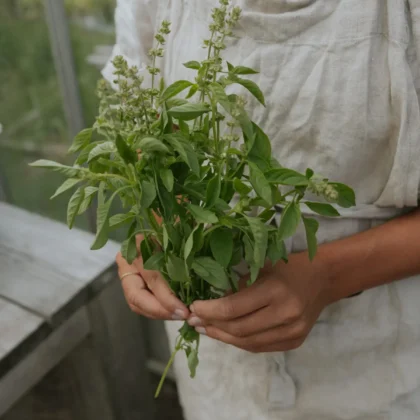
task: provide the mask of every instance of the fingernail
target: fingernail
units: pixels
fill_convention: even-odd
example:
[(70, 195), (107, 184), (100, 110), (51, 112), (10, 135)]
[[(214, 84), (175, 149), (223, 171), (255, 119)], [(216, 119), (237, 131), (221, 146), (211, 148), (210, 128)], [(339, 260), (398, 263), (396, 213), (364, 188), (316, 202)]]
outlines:
[(187, 316), (186, 315), (184, 311), (180, 309), (176, 309), (172, 317), (173, 320), (185, 320)]
[(192, 317), (188, 319), (188, 324), (191, 326), (198, 327), (202, 325), (202, 323), (201, 319), (195, 316), (192, 316)]
[(206, 335), (207, 333), (205, 328), (203, 327), (196, 327), (195, 329), (199, 334)]

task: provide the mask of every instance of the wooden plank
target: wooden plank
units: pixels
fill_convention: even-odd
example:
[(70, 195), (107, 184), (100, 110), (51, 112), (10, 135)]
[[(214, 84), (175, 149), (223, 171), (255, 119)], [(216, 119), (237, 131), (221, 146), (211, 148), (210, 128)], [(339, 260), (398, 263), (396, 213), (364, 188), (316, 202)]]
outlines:
[(0, 378), (40, 343), (50, 332), (50, 328), (42, 318), (10, 302), (0, 298)]
[(89, 310), (92, 332), (98, 357), (102, 362), (104, 371), (107, 376), (113, 405), (119, 419), (130, 420), (152, 420), (155, 408), (153, 396), (153, 390), (150, 385), (150, 376), (146, 364), (145, 332), (141, 318), (130, 311), (123, 295), (119, 280), (111, 284), (94, 300), (89, 304)]
[(49, 371), (55, 366), (72, 350), (88, 336), (89, 332), (89, 323), (86, 308), (82, 308), (57, 330), (52, 333), (39, 346), (20, 363), (7, 373), (0, 381), (0, 416), (9, 410), (20, 398), (25, 393), (29, 390)]
[(78, 229), (69, 230), (66, 225), (26, 211), (22, 209), (0, 202), (0, 241), (8, 247), (30, 256), (34, 259), (44, 261), (46, 265), (51, 266), (56, 270), (73, 278), (81, 284), (86, 284), (97, 278), (115, 260), (115, 256), (121, 246), (115, 242), (111, 241), (102, 249), (98, 251), (89, 251), (94, 238), (92, 234)]
[(119, 248), (118, 244), (110, 242), (109, 246), (100, 251), (90, 251), (89, 247), (93, 239), (93, 235), (87, 232), (76, 230), (70, 232), (65, 225), (50, 220), (4, 203), (0, 203), (0, 265), (2, 269), (0, 275), (0, 294), (26, 308), (45, 317), (52, 326), (56, 327), (84, 304), (116, 276), (115, 256)]

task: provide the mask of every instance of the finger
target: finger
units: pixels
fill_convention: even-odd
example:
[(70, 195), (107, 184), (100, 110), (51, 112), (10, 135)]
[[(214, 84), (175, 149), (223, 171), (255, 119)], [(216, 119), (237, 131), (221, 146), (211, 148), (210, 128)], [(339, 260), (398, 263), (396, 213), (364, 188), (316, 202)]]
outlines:
[(256, 283), (251, 286), (236, 293), (222, 298), (208, 301), (196, 301), (190, 308), (191, 312), (199, 318), (203, 320), (210, 321), (214, 320), (225, 321), (234, 319), (251, 313), (268, 305), (269, 303), (269, 295), (268, 298), (264, 287), (264, 283)]
[(136, 313), (154, 319), (168, 320), (173, 319), (173, 314), (165, 309), (159, 302), (154, 295), (146, 289), (146, 285), (142, 278), (138, 275), (131, 275), (126, 277), (122, 280), (122, 284), (125, 297), (130, 308)]
[(245, 348), (243, 349), (254, 353), (262, 353), (279, 352), (283, 352), (295, 350), (303, 345), (305, 338), (300, 338), (295, 340), (285, 341), (266, 346), (260, 347), (253, 347)]
[(145, 270), (142, 266), (140, 273), (147, 285), (159, 303), (168, 311), (173, 315), (174, 319), (187, 319), (190, 314), (190, 312), (180, 299), (178, 299), (170, 288), (166, 281), (158, 271)]
[(287, 322), (282, 322), (270, 305), (257, 311), (242, 317), (227, 321), (214, 321), (210, 324), (218, 329), (237, 337), (248, 337), (273, 328), (286, 325), (289, 323)]
[(204, 327), (198, 328), (198, 332), (204, 333), (210, 337), (231, 345), (241, 348), (251, 349), (270, 348), (276, 344), (280, 344), (283, 342), (287, 342), (299, 340), (306, 336), (306, 331), (303, 323), (297, 322), (297, 323), (289, 325), (273, 328), (269, 330), (263, 331), (248, 337), (238, 337), (219, 329), (211, 325)]

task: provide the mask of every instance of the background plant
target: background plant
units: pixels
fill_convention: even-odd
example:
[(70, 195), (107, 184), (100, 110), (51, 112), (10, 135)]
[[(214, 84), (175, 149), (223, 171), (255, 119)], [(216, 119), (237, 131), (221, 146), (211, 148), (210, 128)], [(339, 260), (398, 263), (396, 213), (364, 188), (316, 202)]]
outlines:
[[(140, 250), (146, 270), (159, 270), (176, 295), (188, 306), (195, 301), (220, 297), (229, 289), (236, 291), (239, 278), (233, 268), (245, 259), (250, 271), (249, 285), (255, 282), (262, 267), (269, 261), (274, 264), (281, 260), (288, 262), (284, 241), (293, 235), (301, 222), (306, 230), (309, 258), (314, 258), (317, 248), (316, 234), (319, 222), (302, 214), (301, 207), (305, 206), (321, 216), (335, 217), (340, 215), (331, 202), (346, 208), (354, 205), (355, 198), (351, 188), (316, 175), (310, 168), (304, 174), (282, 166), (272, 155), (270, 140), (261, 128), (250, 119), (245, 109), (245, 98), (225, 92), (229, 85), (238, 84), (251, 93), (265, 107), (265, 100), (260, 88), (246, 76), (258, 73), (253, 69), (223, 61), (221, 54), (226, 47), (225, 42), (240, 17), (241, 9), (229, 5), (229, 0), (220, 0), (220, 7), (213, 9), (209, 38), (203, 42), (208, 52), (206, 60), (187, 62), (184, 66), (197, 71), (195, 81), (179, 80), (166, 88), (157, 63), (163, 55), (166, 38), (170, 31), (170, 23), (164, 21), (156, 36), (156, 45), (150, 52), (151, 64), (147, 69), (152, 83), (146, 87), (137, 67), (129, 67), (121, 56), (114, 59), (116, 91), (103, 80), (99, 85), (100, 109), (93, 128), (83, 130), (75, 139), (69, 151), (78, 154), (73, 167), (46, 160), (36, 161), (33, 166), (54, 169), (69, 178), (55, 193), (54, 198), (72, 187), (77, 187), (69, 202), (67, 214), (68, 224), (72, 228), (76, 216), (85, 212), (96, 196), (98, 201), (96, 238), (91, 249), (99, 249), (106, 244), (110, 231), (129, 225), (128, 235), (122, 246), (122, 255), (130, 264), (137, 256), (136, 235), (144, 234)], [(185, 350), (192, 377), (198, 364), (199, 334), (185, 322), (168, 367), (179, 350)], [(111, 203), (119, 197), (125, 212), (110, 215)], [(279, 227), (270, 224), (277, 207), (283, 208)], [(316, 193), (320, 202), (307, 201), (307, 192)], [(101, 140), (92, 139), (93, 130), (100, 134)], [(163, 222), (157, 223), (156, 216)]]

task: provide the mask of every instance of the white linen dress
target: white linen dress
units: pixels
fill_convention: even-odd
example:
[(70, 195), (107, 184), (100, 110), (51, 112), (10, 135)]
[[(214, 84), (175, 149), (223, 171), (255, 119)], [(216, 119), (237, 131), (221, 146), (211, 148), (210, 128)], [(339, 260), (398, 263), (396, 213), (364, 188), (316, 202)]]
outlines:
[[(420, 175), (420, 111), (418, 95), (420, 91), (420, 0), (236, 0), (244, 10), (240, 27), (224, 53), (234, 65), (243, 65), (258, 69), (261, 73), (253, 77), (266, 95), (267, 109), (249, 97), (252, 118), (270, 135), (275, 155), (282, 164), (301, 171), (309, 167), (337, 181), (349, 184), (356, 190), (358, 204), (356, 208), (343, 211), (340, 220), (321, 220), (319, 238), (321, 242), (333, 241), (370, 228), (417, 206)], [(180, 355), (175, 364), (181, 401), (188, 420), (420, 420), (420, 276), (368, 290), (359, 296), (338, 302), (325, 309), (303, 346), (288, 353), (251, 354), (205, 337), (200, 347), (200, 364), (196, 379), (190, 380), (184, 356)], [(154, 31), (164, 18), (173, 22), (163, 69), (167, 83), (195, 76), (193, 72), (184, 68), (181, 63), (205, 57), (200, 43), (207, 35), (210, 9), (217, 4), (217, 0), (119, 0), (116, 12), (117, 40), (113, 54), (123, 54), (131, 63), (143, 66), (148, 63), (147, 53), (153, 42)], [(305, 249), (304, 233), (300, 232), (287, 244), (290, 252)], [(180, 323), (167, 323), (169, 338), (173, 345)], [(102, 72), (111, 81), (112, 67), (109, 63)]]

